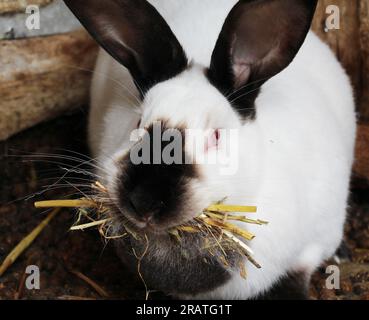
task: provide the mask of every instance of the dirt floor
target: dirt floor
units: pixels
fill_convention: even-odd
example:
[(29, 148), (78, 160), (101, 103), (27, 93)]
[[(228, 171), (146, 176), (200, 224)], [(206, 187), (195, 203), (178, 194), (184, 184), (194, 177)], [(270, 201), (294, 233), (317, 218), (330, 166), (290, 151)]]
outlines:
[[(0, 299), (104, 299), (108, 298), (123, 299), (145, 299), (145, 290), (137, 275), (128, 273), (116, 256), (111, 242), (105, 244), (96, 231), (72, 232), (68, 230), (75, 220), (73, 211), (64, 210), (56, 216), (32, 245), (0, 279)], [(81, 112), (36, 127), (18, 135), (6, 142), (0, 143), (0, 264), (12, 248), (43, 220), (46, 213), (33, 208), (34, 200), (56, 199), (74, 192), (72, 188), (58, 189), (52, 187), (45, 193), (29, 197), (57, 180), (64, 172), (62, 168), (73, 163), (65, 159), (57, 158), (45, 158), (42, 154), (55, 154), (75, 156), (72, 151), (86, 154), (85, 135), (85, 114)], [(346, 239), (341, 251), (341, 288), (337, 290), (323, 289), (327, 275), (324, 268), (315, 273), (310, 292), (312, 299), (369, 299), (369, 187), (365, 182), (354, 180), (349, 218), (346, 227)], [(41, 290), (29, 290), (24, 287), (25, 269), (27, 265), (38, 265), (41, 271)], [(167, 297), (158, 292), (152, 292), (150, 299), (162, 299)], [(333, 260), (328, 264), (337, 264)]]

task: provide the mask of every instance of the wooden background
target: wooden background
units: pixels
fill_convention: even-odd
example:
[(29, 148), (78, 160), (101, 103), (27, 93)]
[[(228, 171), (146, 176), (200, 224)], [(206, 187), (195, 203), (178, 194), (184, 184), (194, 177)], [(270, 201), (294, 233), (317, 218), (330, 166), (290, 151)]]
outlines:
[[(348, 73), (355, 89), (358, 117), (360, 124), (358, 134), (356, 153), (356, 161), (354, 171), (357, 176), (369, 178), (369, 0), (319, 0), (319, 4), (317, 10), (313, 26), (314, 31), (326, 42), (327, 42), (336, 54)], [(325, 31), (325, 22), (329, 14), (326, 13), (326, 8), (330, 5), (336, 5), (340, 11), (340, 30), (335, 30)]]
[[(320, 0), (313, 25), (313, 29), (317, 32), (324, 41), (328, 43), (335, 52), (349, 74), (355, 88), (359, 114), (361, 120), (365, 122), (369, 122), (369, 0)], [(328, 15), (325, 8), (330, 5), (337, 5), (340, 10), (340, 30), (331, 30), (325, 33), (325, 21)]]
[(30, 5), (36, 5), (43, 6), (48, 4), (52, 2), (54, 0), (0, 0), (0, 13), (12, 13), (17, 12), (24, 11), (27, 6)]
[[(57, 117), (66, 113), (72, 112), (88, 103), (90, 81), (97, 53), (97, 45), (85, 31), (79, 29), (74, 17), (64, 5), (62, 0), (0, 0), (0, 40), (0, 63), (0, 142), (21, 131), (40, 123)], [(27, 33), (23, 36), (23, 24), (29, 15), (25, 13), (25, 7), (30, 4), (40, 4), (41, 30)], [(16, 30), (7, 37), (3, 37), (12, 27)], [(23, 37), (14, 39), (14, 34)]]

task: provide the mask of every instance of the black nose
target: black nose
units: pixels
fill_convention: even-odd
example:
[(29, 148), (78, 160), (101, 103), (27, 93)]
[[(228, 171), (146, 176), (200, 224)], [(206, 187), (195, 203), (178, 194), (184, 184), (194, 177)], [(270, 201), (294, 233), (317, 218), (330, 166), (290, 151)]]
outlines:
[(159, 200), (150, 193), (146, 188), (141, 188), (140, 186), (136, 186), (128, 195), (128, 198), (131, 206), (135, 213), (138, 217), (144, 220), (148, 220), (154, 216), (155, 214), (159, 212), (163, 205), (163, 202)]

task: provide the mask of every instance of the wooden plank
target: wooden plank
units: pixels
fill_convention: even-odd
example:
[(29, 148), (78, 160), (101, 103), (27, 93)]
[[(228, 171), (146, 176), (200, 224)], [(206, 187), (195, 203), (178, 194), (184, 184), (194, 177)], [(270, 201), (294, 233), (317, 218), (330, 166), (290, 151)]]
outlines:
[[(350, 76), (355, 92), (360, 120), (364, 122), (369, 122), (369, 0), (319, 0), (315, 18), (313, 24), (313, 30), (332, 48)], [(340, 11), (340, 30), (335, 30), (325, 31), (325, 22), (328, 16), (325, 9), (330, 5), (336, 5)]]
[(45, 36), (65, 33), (76, 30), (82, 26), (70, 11), (62, 0), (56, 0), (48, 5), (40, 7), (39, 13), (40, 19), (40, 28), (36, 29), (29, 29), (25, 22), (31, 16), (24, 10), (16, 13), (0, 15), (0, 40), (10, 40), (34, 37), (41, 36)]
[(50, 3), (54, 0), (1, 0), (0, 3), (0, 14), (6, 13), (10, 13), (24, 11), (27, 6), (30, 5), (37, 5), (42, 6)]
[(369, 125), (360, 125), (358, 129), (356, 149), (356, 154), (354, 168), (354, 173), (357, 177), (362, 178), (369, 179)]
[(369, 0), (361, 0), (360, 5), (360, 16), (359, 14), (360, 22), (360, 43), (361, 65), (361, 73), (360, 73), (362, 84), (362, 94), (359, 107), (360, 118), (362, 121), (369, 122)]
[(90, 80), (97, 53), (97, 45), (84, 30), (78, 30), (66, 34), (18, 40), (0, 41), (0, 140), (3, 140), (20, 131), (43, 121), (51, 119), (88, 103)]

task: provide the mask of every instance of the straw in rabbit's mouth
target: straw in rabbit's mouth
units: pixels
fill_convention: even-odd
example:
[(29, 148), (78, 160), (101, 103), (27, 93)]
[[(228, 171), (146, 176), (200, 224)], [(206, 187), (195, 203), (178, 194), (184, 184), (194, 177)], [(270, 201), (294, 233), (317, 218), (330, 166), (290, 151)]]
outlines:
[[(221, 203), (216, 203), (203, 210), (196, 218), (184, 224), (171, 228), (166, 231), (172, 238), (180, 243), (182, 238), (188, 234), (195, 234), (199, 237), (203, 238), (204, 247), (202, 249), (207, 250), (210, 255), (215, 256), (215, 251), (222, 253), (216, 255), (224, 265), (229, 266), (227, 259), (227, 251), (235, 252), (244, 257), (257, 268), (262, 268), (253, 258), (253, 252), (245, 242), (254, 240), (255, 235), (236, 225), (242, 223), (260, 225), (264, 225), (268, 222), (256, 219), (252, 219), (242, 215), (236, 215), (233, 213), (256, 213), (257, 208), (253, 206), (238, 206), (228, 205)], [(77, 221), (71, 230), (83, 230), (96, 227), (104, 239), (116, 239), (124, 237), (133, 237), (135, 240), (142, 241), (148, 240), (146, 234), (143, 230), (139, 230), (129, 221), (116, 221), (112, 214), (111, 204), (104, 201), (101, 195), (105, 195), (106, 200), (107, 189), (100, 182), (95, 182), (92, 187), (96, 192), (96, 196), (74, 200), (56, 200), (35, 202), (36, 208), (53, 208), (57, 207), (78, 208), (78, 217)], [(242, 277), (246, 277), (246, 272), (243, 263), (239, 268)], [(115, 227), (120, 225), (119, 230)]]

